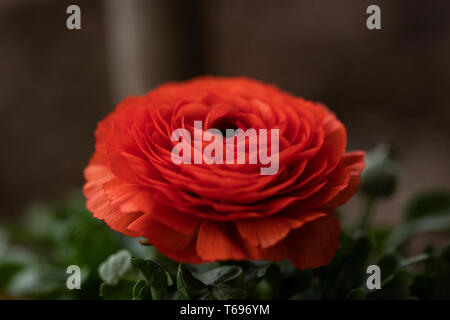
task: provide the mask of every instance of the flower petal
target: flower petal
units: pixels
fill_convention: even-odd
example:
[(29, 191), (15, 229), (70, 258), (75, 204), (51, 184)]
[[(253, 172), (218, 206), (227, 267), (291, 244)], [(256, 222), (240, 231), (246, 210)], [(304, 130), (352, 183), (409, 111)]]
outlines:
[(200, 227), (197, 238), (196, 249), (198, 255), (205, 261), (228, 260), (239, 260), (246, 259), (247, 257), (244, 251), (237, 243), (233, 241), (234, 237), (230, 233), (230, 223), (221, 223), (205, 220), (204, 220)]
[(205, 262), (195, 253), (195, 244), (196, 232), (188, 235), (177, 232), (174, 230), (159, 222), (150, 215), (152, 214), (145, 214), (128, 226), (129, 230), (138, 234), (148, 239), (150, 243), (163, 253), (170, 258), (183, 263), (196, 263)]
[(290, 260), (296, 267), (302, 270), (309, 268), (315, 268), (326, 265), (330, 263), (339, 245), (340, 224), (334, 215), (331, 213), (326, 216), (306, 224), (302, 227), (291, 232), (284, 242), (287, 248)]

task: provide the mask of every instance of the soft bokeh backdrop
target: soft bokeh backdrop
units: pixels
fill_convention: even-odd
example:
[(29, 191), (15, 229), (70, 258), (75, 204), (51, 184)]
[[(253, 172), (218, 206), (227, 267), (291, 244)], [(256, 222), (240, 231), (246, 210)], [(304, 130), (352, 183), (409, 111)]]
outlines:
[[(81, 187), (83, 183), (82, 171), (94, 149), (93, 133), (97, 124), (125, 95), (142, 94), (163, 82), (184, 80), (203, 74), (235, 76), (246, 75), (273, 83), (297, 95), (326, 103), (348, 127), (350, 149), (371, 149), (380, 141), (393, 141), (400, 150), (403, 170), (400, 180), (397, 196), (380, 205), (377, 218), (380, 223), (395, 223), (399, 217), (401, 204), (412, 194), (420, 190), (450, 188), (450, 24), (450, 3), (442, 1), (353, 1), (297, 0), (271, 1), (143, 0), (83, 0), (72, 2), (57, 0), (1, 0), (0, 5), (0, 124), (2, 131), (0, 138), (0, 197), (2, 204), (0, 219), (15, 218), (30, 202), (58, 199), (71, 189)], [(369, 4), (379, 4), (382, 12), (382, 30), (370, 31), (365, 27), (366, 9)], [(77, 3), (81, 9), (82, 28), (78, 32), (66, 29), (66, 7)]]

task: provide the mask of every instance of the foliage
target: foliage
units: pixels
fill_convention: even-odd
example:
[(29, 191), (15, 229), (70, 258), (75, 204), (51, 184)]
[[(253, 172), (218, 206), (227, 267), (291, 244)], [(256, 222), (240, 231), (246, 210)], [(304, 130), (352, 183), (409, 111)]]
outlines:
[[(367, 201), (357, 226), (344, 224), (338, 251), (329, 265), (316, 269), (298, 270), (288, 261), (275, 262), (261, 261), (229, 261), (195, 265), (179, 264), (160, 254), (154, 247), (140, 245), (136, 239), (125, 237), (111, 230), (103, 223), (91, 217), (84, 207), (84, 198), (76, 192), (54, 206), (36, 205), (31, 208), (20, 223), (5, 224), (0, 230), (0, 298), (53, 299), (301, 299), (450, 299), (450, 245), (440, 250), (429, 247), (417, 256), (407, 257), (407, 245), (411, 238), (424, 233), (440, 233), (444, 241), (448, 241), (450, 226), (450, 193), (445, 191), (427, 192), (416, 195), (406, 204), (402, 222), (395, 228), (371, 226), (370, 219), (373, 214), (374, 204), (393, 194), (398, 178), (399, 165), (391, 147), (383, 146), (369, 154), (367, 167), (364, 172), (360, 196)], [(70, 290), (66, 287), (67, 267), (74, 264), (80, 266), (82, 273), (81, 289)], [(368, 277), (367, 266), (376, 264), (381, 268), (381, 289), (368, 289), (366, 283)]]

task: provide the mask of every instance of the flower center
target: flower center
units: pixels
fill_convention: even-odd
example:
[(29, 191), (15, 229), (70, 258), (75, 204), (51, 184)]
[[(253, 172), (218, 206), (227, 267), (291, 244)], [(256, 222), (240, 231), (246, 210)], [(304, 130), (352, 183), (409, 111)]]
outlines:
[(220, 120), (214, 123), (211, 127), (217, 129), (221, 132), (223, 137), (228, 138), (235, 136), (237, 132), (235, 131), (239, 128), (238, 127), (234, 121), (228, 119), (224, 120)]

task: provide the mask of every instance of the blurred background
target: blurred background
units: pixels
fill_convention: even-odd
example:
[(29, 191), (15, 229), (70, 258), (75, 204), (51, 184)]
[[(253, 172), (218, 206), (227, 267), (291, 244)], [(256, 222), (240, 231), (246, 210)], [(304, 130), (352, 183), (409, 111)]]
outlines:
[[(193, 0), (189, 1), (175, 0), (88, 0), (72, 2), (57, 0), (0, 0), (0, 124), (2, 131), (0, 138), (0, 198), (1, 202), (0, 221), (15, 219), (33, 201), (52, 201), (83, 185), (82, 171), (94, 150), (94, 132), (97, 123), (125, 96), (145, 93), (165, 81), (181, 81), (204, 74), (232, 76), (245, 75), (272, 83), (299, 96), (326, 103), (348, 128), (349, 149), (372, 149), (378, 142), (391, 141), (397, 145), (401, 156), (402, 168), (397, 195), (381, 204), (376, 219), (382, 223), (396, 223), (400, 214), (399, 209), (410, 195), (420, 190), (450, 188), (450, 9), (450, 1), (379, 1), (233, 0), (221, 1)], [(367, 30), (366, 25), (366, 9), (371, 3), (381, 6), (381, 30)], [(71, 3), (81, 7), (81, 30), (67, 30), (66, 25), (66, 9)]]

